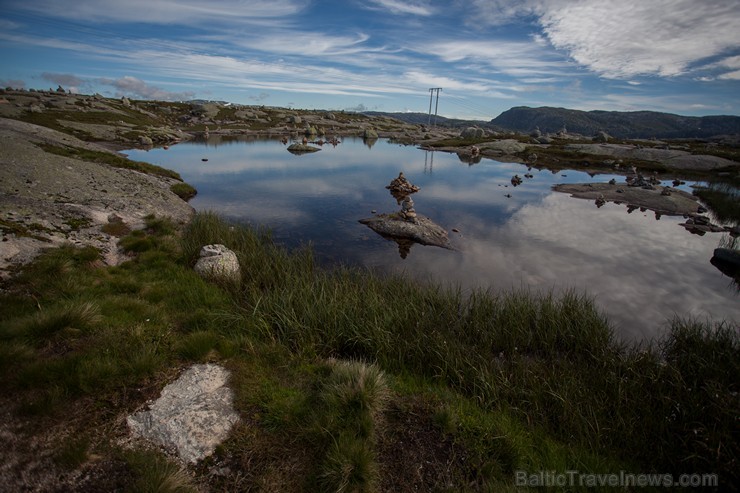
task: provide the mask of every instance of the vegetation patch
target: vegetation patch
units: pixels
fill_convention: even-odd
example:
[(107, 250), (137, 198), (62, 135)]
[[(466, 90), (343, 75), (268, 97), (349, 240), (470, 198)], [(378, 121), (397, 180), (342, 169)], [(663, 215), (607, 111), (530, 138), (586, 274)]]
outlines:
[(35, 227), (31, 225), (27, 227), (22, 224), (17, 222), (0, 219), (0, 230), (4, 235), (11, 234), (20, 237), (27, 237), (46, 242), (51, 242), (51, 240), (47, 238), (34, 233), (34, 231), (45, 231), (45, 228), (41, 227)]
[(182, 182), (184, 183), (178, 183), (171, 186), (170, 190), (184, 200), (188, 201), (192, 198), (197, 194), (197, 190), (189, 184)]
[[(738, 484), (738, 446), (735, 436), (740, 370), (740, 339), (736, 325), (675, 319), (656, 345), (633, 346), (616, 342), (610, 325), (584, 293), (463, 292), (347, 268), (318, 269), (309, 250), (285, 251), (272, 243), (269, 233), (226, 223), (213, 214), (198, 213), (181, 236), (170, 222), (149, 216), (145, 230), (130, 233), (120, 241), (132, 260), (116, 267), (100, 267), (98, 250), (65, 247), (47, 252), (23, 270), (0, 296), (0, 372), (12, 417), (40, 425), (25, 428), (30, 440), (51, 426), (64, 427), (80, 441), (56, 445), (53, 465), (59, 474), (86, 467), (86, 457), (96, 456), (118, 470), (128, 486), (146, 491), (152, 484), (164, 491), (191, 491), (194, 483), (221, 491), (254, 490), (283, 491), (398, 491), (455, 489), (514, 491), (514, 470), (539, 471), (717, 473), (721, 486)], [(243, 421), (210, 460), (186, 470), (154, 451), (118, 451), (109, 433), (124, 416), (154, 397), (177, 369), (197, 361), (216, 361), (232, 370), (235, 405)], [(191, 270), (201, 245), (220, 242), (236, 252), (245, 275), (240, 286), (219, 286), (206, 282)], [(431, 464), (428, 471), (418, 471), (418, 464)]]
[(727, 183), (715, 182), (705, 187), (695, 188), (693, 193), (706, 203), (719, 220), (736, 224), (740, 224), (740, 189), (733, 185)]
[(71, 147), (58, 146), (47, 144), (38, 144), (46, 152), (66, 157), (92, 162), (106, 164), (119, 168), (130, 169), (148, 174), (156, 175), (183, 181), (177, 172), (163, 168), (159, 166), (144, 162), (130, 160), (127, 158), (113, 153), (103, 152)]

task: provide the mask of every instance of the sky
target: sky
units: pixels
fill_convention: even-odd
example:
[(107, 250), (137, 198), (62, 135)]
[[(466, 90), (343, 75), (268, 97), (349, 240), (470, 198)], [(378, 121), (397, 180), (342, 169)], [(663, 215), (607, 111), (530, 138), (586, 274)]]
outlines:
[(0, 0), (0, 87), (47, 89), (60, 85), (73, 92), (140, 99), (178, 100), (203, 99), (302, 109), (428, 113), (432, 88), (440, 88), (437, 110), (442, 117), (489, 120), (513, 106), (551, 106), (585, 110), (635, 111), (652, 110), (692, 116), (715, 115), (740, 115), (740, 0), (336, 0)]

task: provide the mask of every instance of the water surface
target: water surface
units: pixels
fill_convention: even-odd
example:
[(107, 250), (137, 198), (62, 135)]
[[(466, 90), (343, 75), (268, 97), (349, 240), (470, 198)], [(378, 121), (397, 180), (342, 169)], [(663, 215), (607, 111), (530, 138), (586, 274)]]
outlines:
[[(235, 221), (271, 227), (276, 241), (291, 248), (310, 241), (318, 260), (330, 264), (341, 263), (365, 266), (385, 272), (401, 272), (419, 279), (457, 284), (464, 288), (559, 290), (571, 288), (590, 293), (610, 319), (618, 333), (628, 339), (644, 339), (659, 335), (674, 315), (739, 321), (738, 292), (730, 280), (708, 262), (724, 234), (692, 235), (679, 226), (682, 217), (662, 216), (658, 221), (651, 211), (628, 213), (626, 206), (609, 203), (599, 209), (592, 202), (551, 191), (552, 184), (608, 181), (611, 175), (592, 176), (580, 171), (530, 170), (535, 177), (514, 188), (509, 181), (514, 174), (528, 173), (527, 166), (484, 159), (473, 166), (461, 161), (455, 154), (429, 152), (380, 140), (371, 147), (359, 139), (345, 139), (339, 146), (324, 145), (320, 153), (291, 155), (279, 141), (224, 141), (217, 138), (206, 142), (189, 142), (163, 149), (125, 151), (133, 159), (147, 161), (178, 171), (199, 193), (190, 203), (196, 210), (211, 210)], [(422, 190), (412, 196), (417, 210), (448, 230), (457, 252), (415, 244), (403, 259), (395, 242), (383, 239), (357, 220), (399, 208), (384, 186), (401, 171)]]

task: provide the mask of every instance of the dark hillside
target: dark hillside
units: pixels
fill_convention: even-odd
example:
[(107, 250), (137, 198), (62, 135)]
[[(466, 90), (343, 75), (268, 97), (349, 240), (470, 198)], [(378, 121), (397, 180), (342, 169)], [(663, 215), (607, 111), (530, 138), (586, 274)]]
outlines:
[(624, 112), (608, 111), (583, 111), (549, 107), (532, 108), (528, 107), (515, 107), (506, 111), (491, 121), (492, 124), (515, 131), (528, 132), (537, 127), (543, 132), (559, 132), (564, 126), (568, 132), (590, 135), (602, 130), (617, 138), (706, 138), (718, 135), (735, 134), (740, 133), (740, 116), (721, 116), (689, 117), (666, 113), (647, 111)]

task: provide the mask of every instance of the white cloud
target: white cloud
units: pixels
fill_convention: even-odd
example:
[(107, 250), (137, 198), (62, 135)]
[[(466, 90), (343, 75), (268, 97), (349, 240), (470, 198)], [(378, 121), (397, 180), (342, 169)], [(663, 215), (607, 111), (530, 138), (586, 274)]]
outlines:
[(381, 8), (389, 11), (394, 14), (407, 14), (423, 16), (430, 16), (435, 12), (427, 2), (412, 1), (396, 0), (370, 0), (370, 4), (375, 4), (376, 8)]
[(719, 75), (717, 78), (719, 79), (726, 80), (740, 80), (740, 70), (735, 70), (737, 71), (734, 71)]
[(251, 49), (272, 53), (292, 55), (296, 55), (296, 46), (307, 57), (312, 57), (332, 55), (350, 55), (370, 51), (376, 51), (363, 44), (369, 39), (368, 35), (361, 33), (354, 37), (329, 35), (318, 32), (301, 32), (277, 30), (267, 34), (258, 33), (252, 37), (245, 38), (244, 35), (235, 33), (227, 37), (209, 38), (203, 38), (207, 40), (220, 39), (225, 42)]
[(558, 56), (550, 50), (546, 50), (534, 43), (499, 40), (482, 41), (474, 40), (447, 40), (425, 45), (420, 45), (416, 50), (437, 55), (445, 62), (457, 62), (465, 60), (477, 60), (483, 62), (492, 70), (516, 77), (543, 77), (549, 75), (572, 75), (572, 64)]
[(157, 24), (206, 24), (216, 21), (234, 23), (260, 23), (270, 19), (275, 20), (281, 17), (298, 13), (307, 5), (307, 0), (251, 0), (247, 2), (239, 0), (211, 0), (207, 1), (197, 0), (128, 0), (124, 2), (117, 0), (36, 0), (32, 2), (14, 0), (6, 2), (7, 6), (21, 10), (28, 10), (48, 16), (60, 17), (80, 21), (152, 23)]
[(699, 4), (694, 0), (627, 0), (605, 3), (600, 0), (526, 0), (516, 3), (503, 0), (479, 0), (473, 3), (478, 9), (476, 20), (493, 24), (502, 24), (525, 15), (534, 15), (551, 44), (557, 49), (565, 51), (578, 63), (606, 78), (626, 78), (642, 75), (676, 76), (688, 72), (693, 64), (740, 46), (740, 12), (736, 0), (713, 0)]

